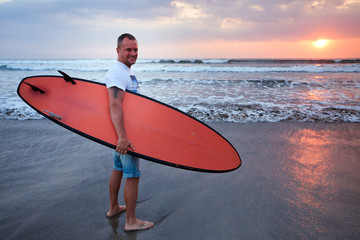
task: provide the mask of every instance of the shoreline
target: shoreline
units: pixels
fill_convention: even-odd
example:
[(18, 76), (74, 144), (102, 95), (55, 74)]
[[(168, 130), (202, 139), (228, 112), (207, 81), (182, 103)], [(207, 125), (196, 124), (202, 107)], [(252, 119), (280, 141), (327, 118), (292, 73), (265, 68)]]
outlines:
[[(43, 118), (42, 120), (0, 120), (1, 137), (0, 142), (0, 184), (1, 192), (0, 239), (9, 239), (195, 239), (330, 239), (353, 239), (360, 238), (360, 174), (360, 123), (310, 123), (298, 122), (250, 123), (207, 122), (207, 124), (229, 140), (238, 151), (242, 160), (242, 166), (233, 172), (216, 174), (188, 171), (141, 160), (141, 176), (137, 207), (137, 217), (155, 222), (155, 228), (145, 231), (130, 233), (124, 232), (125, 214), (110, 220), (105, 217), (108, 206), (108, 180), (112, 167), (111, 149), (73, 133)], [(118, 200), (122, 201), (123, 182)]]

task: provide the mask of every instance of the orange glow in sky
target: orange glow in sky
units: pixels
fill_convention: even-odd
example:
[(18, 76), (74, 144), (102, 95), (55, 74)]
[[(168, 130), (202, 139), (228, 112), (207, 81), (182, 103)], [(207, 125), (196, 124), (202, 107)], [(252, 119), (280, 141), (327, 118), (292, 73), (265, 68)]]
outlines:
[(329, 40), (325, 39), (320, 39), (316, 41), (315, 40), (312, 44), (316, 47), (319, 48), (323, 48), (329, 44)]
[(313, 40), (283, 41), (278, 40), (270, 41), (237, 41), (233, 40), (207, 41), (197, 41), (177, 43), (162, 43), (149, 45), (145, 41), (141, 46), (140, 53), (140, 57), (145, 58), (155, 56), (162, 58), (169, 58), (173, 57), (184, 58), (242, 58), (320, 58), (355, 58), (360, 57), (360, 39), (344, 39), (342, 40), (330, 40), (326, 46), (322, 47), (315, 46)]
[(115, 44), (117, 37), (124, 32), (132, 33), (139, 41), (139, 58), (360, 58), (360, 33), (359, 28), (360, 0), (341, 0), (336, 1), (316, 0), (301, 1), (297, 0), (277, 1), (260, 0), (254, 1), (241, 0), (233, 1), (214, 0), (210, 1), (197, 0), (127, 1), (115, 5), (110, 1), (87, 0), (83, 5), (73, 1), (52, 0), (48, 1), (30, 1), (0, 0), (0, 21), (3, 25), (0, 29), (0, 59), (15, 58), (111, 58), (116, 57)]

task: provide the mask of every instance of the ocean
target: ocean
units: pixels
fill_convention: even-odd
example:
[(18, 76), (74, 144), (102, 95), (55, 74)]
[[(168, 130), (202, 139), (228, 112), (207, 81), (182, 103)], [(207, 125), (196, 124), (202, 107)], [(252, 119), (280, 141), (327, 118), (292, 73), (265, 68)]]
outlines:
[[(281, 121), (304, 122), (360, 122), (360, 59), (227, 59), (139, 59), (132, 69), (140, 83), (140, 90), (142, 94), (175, 107), (202, 121), (209, 122), (277, 122)], [(104, 82), (104, 76), (107, 70), (113, 63), (115, 59), (74, 59), (72, 60), (0, 60), (0, 119), (41, 119), (42, 117), (29, 107), (18, 97), (16, 91), (19, 83), (24, 77), (39, 75), (61, 75), (56, 71), (61, 70), (74, 77), (100, 82)]]

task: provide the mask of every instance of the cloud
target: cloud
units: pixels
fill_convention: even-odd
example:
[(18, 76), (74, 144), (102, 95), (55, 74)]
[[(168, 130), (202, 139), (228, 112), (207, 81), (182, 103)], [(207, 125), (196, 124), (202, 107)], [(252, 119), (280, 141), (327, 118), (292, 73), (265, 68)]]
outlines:
[[(2, 24), (0, 31), (0, 58), (3, 51), (11, 52), (6, 46), (23, 48), (27, 46), (42, 47), (47, 50), (76, 45), (84, 48), (92, 46), (99, 48), (105, 44), (109, 44), (109, 38), (113, 39), (116, 35), (126, 31), (134, 33), (138, 38), (147, 43), (176, 43), (226, 40), (231, 41), (296, 41), (320, 38), (360, 38), (360, 0), (313, 0), (309, 1), (297, 0), (241, 0), (233, 1), (211, 0), (121, 0), (90, 0), (84, 1), (62, 0), (0, 0), (0, 20)], [(31, 49), (25, 50), (31, 52)]]
[(1, 4), (12, 1), (13, 0), (0, 0), (0, 4)]

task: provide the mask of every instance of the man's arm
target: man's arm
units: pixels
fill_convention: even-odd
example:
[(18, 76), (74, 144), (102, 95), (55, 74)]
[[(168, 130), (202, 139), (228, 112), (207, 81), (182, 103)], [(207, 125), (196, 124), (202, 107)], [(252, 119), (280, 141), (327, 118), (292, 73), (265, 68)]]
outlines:
[(108, 89), (109, 101), (110, 112), (111, 118), (117, 134), (118, 138), (116, 149), (116, 152), (118, 152), (122, 154), (126, 154), (129, 147), (133, 149), (134, 149), (132, 144), (127, 137), (124, 125), (123, 114), (122, 103), (124, 96), (125, 92), (122, 90), (116, 87), (112, 87)]

